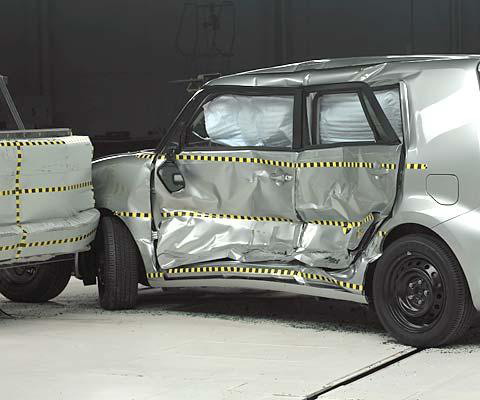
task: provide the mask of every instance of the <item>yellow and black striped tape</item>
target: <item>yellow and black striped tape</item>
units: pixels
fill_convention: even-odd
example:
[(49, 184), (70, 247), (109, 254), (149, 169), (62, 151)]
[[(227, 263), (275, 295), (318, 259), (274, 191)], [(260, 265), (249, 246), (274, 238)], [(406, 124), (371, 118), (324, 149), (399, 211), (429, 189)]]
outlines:
[(16, 258), (20, 257), (23, 248), (37, 247), (41, 247), (53, 245), (69, 243), (73, 243), (84, 240), (88, 238), (94, 234), (96, 230), (92, 230), (91, 232), (79, 236), (66, 238), (62, 239), (55, 239), (43, 241), (31, 242), (26, 241), (28, 233), (24, 230), (22, 230), (22, 236), (20, 241), (16, 244), (12, 245), (0, 246), (0, 251), (8, 251), (17, 249)]
[[(161, 215), (163, 218), (182, 217), (213, 218), (211, 219), (228, 219), (252, 221), (271, 222), (289, 222), (291, 223), (296, 222), (289, 218), (270, 216), (250, 216), (231, 214), (209, 213), (190, 211), (172, 211), (170, 212), (162, 212)], [(365, 224), (374, 220), (373, 214), (366, 215), (366, 217), (359, 221), (346, 221), (324, 220), (318, 220), (308, 221), (307, 223), (319, 225), (341, 227), (346, 235), (350, 229), (360, 227)]]
[(252, 221), (275, 222), (294, 222), (292, 219), (280, 217), (270, 216), (250, 216), (231, 214), (214, 213), (210, 213), (190, 211), (174, 211), (170, 212), (162, 212), (161, 215), (163, 218), (178, 217), (194, 217), (203, 218), (226, 219), (245, 220)]
[(299, 277), (306, 280), (327, 282), (343, 288), (359, 291), (363, 291), (363, 285), (348, 282), (318, 274), (310, 273), (283, 268), (276, 268), (256, 266), (247, 267), (241, 266), (198, 266), (196, 267), (190, 266), (178, 267), (164, 271), (147, 273), (147, 277), (151, 279), (158, 279), (173, 276), (179, 276), (187, 274), (203, 274), (228, 273), (235, 274), (260, 275), (288, 277), (294, 278)]
[(26, 242), (24, 246), (21, 247), (42, 247), (46, 246), (62, 244), (69, 243), (73, 243), (84, 240), (88, 238), (94, 234), (96, 230), (93, 230), (85, 234), (79, 236), (61, 239), (56, 239), (44, 241), (31, 242), (27, 243)]
[(152, 159), (156, 156), (155, 155), (154, 153), (138, 153), (140, 154), (136, 154), (135, 157), (141, 159)]
[(89, 181), (76, 184), (62, 186), (52, 187), (42, 187), (26, 189), (17, 189), (0, 191), (0, 196), (17, 195), (31, 194), (42, 193), (49, 193), (62, 192), (76, 190), (83, 188), (92, 187), (92, 181)]
[(22, 164), (22, 147), (19, 145), (16, 146), (17, 161), (15, 173), (15, 196), (16, 218), (16, 224), (20, 226), (21, 220), (21, 211), (20, 196), (18, 192), (20, 191), (20, 176)]
[(317, 220), (309, 221), (308, 223), (320, 225), (333, 226), (348, 228), (350, 228), (359, 227), (368, 222), (374, 221), (374, 217), (372, 213), (366, 216), (366, 217), (359, 221), (346, 221), (324, 220)]
[(392, 170), (396, 169), (396, 164), (394, 163), (381, 163), (381, 168), (385, 169)]
[[(215, 219), (229, 219), (245, 221), (274, 222), (287, 222), (292, 223), (296, 221), (288, 218), (272, 216), (251, 216), (232, 214), (210, 213), (191, 211), (171, 211), (169, 212), (162, 212), (161, 215), (163, 218), (184, 217), (210, 218)], [(307, 223), (319, 225), (341, 227), (344, 233), (348, 233), (351, 228), (358, 228), (365, 224), (374, 220), (373, 214), (370, 214), (361, 220), (357, 221), (345, 221), (323, 220), (318, 220), (308, 221)], [(151, 213), (143, 212), (115, 211), (114, 215), (122, 217), (145, 219), (151, 219)]]
[(9, 141), (0, 141), (0, 147), (4, 147), (31, 146), (38, 146), (57, 145), (66, 144), (66, 142), (62, 140), (52, 139), (50, 140), (35, 140), (21, 141), (17, 140)]
[(386, 237), (387, 235), (387, 231), (380, 230), (376, 233), (381, 237)]
[(22, 234), (20, 242), (17, 245), (17, 250), (15, 256), (15, 258), (20, 258), (21, 254), (23, 248), (26, 247), (27, 241), (26, 243), (27, 233), (22, 227)]
[(179, 160), (209, 161), (218, 162), (249, 163), (266, 165), (289, 168), (366, 168), (371, 169), (381, 167), (381, 168), (396, 169), (396, 164), (386, 163), (379, 164), (371, 162), (355, 162), (333, 161), (294, 162), (288, 161), (275, 160), (252, 157), (219, 156), (183, 154), (180, 154), (175, 157)]
[(18, 246), (18, 244), (12, 244), (14, 245), (10, 245), (0, 246), (0, 252), (13, 250), (17, 248)]
[(143, 212), (136, 212), (120, 211), (116, 211), (115, 210), (114, 215), (122, 217), (137, 218), (146, 219), (150, 219), (151, 217), (151, 213)]
[(427, 168), (427, 164), (423, 163), (407, 163), (406, 166), (407, 169), (422, 170), (426, 170)]
[[(210, 155), (185, 154), (177, 154), (175, 160), (204, 161), (219, 162), (242, 163), (249, 163), (266, 165), (289, 168), (348, 168), (354, 168), (375, 169), (380, 168), (390, 170), (394, 170), (398, 167), (396, 163), (359, 162), (339, 161), (324, 161), (296, 162), (266, 159), (253, 157), (220, 156)], [(407, 163), (407, 169), (427, 169), (427, 165), (423, 163)], [(146, 159), (154, 159), (155, 153), (141, 153), (136, 155), (137, 158)], [(166, 155), (160, 155), (158, 159), (162, 160), (166, 159)]]

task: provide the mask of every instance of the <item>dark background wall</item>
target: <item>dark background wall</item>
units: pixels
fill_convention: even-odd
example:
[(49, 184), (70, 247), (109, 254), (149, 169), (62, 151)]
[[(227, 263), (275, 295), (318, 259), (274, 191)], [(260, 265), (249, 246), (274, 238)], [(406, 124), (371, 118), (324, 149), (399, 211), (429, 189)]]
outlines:
[(0, 0), (0, 74), (9, 76), (9, 85), (27, 123), (31, 127), (61, 126), (72, 127), (76, 133), (96, 136), (111, 132), (129, 132), (134, 139), (149, 137), (154, 140), (163, 132), (188, 96), (185, 84), (175, 84), (170, 81), (212, 72), (229, 73), (278, 64), (309, 59), (364, 55), (442, 53), (480, 53), (480, 0), (237, 0), (233, 1), (129, 0)]

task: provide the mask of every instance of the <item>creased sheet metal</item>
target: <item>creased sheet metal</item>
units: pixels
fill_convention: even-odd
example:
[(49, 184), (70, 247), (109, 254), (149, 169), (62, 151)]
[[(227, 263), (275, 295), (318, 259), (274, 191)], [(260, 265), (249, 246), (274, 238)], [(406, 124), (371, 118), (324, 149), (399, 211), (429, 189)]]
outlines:
[[(159, 237), (157, 253), (160, 266), (167, 269), (187, 264), (226, 259), (244, 262), (276, 261), (281, 262), (300, 262), (313, 267), (345, 269), (351, 261), (350, 250), (354, 250), (371, 224), (387, 215), (391, 208), (395, 196), (397, 169), (400, 147), (362, 146), (305, 151), (301, 153), (241, 151), (234, 152), (214, 152), (214, 158), (204, 157), (199, 152), (193, 160), (185, 153), (179, 155), (177, 163), (187, 183), (183, 192), (169, 193), (158, 183), (153, 211)], [(277, 181), (279, 176), (289, 176), (291, 180)], [(273, 160), (282, 163), (264, 163), (259, 160)], [(187, 211), (196, 211), (206, 214), (197, 216)], [(271, 221), (258, 219), (271, 216)], [(236, 157), (233, 162), (213, 160), (227, 160)]]
[[(323, 170), (312, 168), (301, 168), (296, 171), (297, 188), (296, 209), (302, 221), (310, 221), (322, 218), (331, 220), (360, 221), (366, 217), (365, 212), (374, 213), (377, 221), (384, 219), (392, 208), (396, 193), (397, 169), (381, 168), (385, 165), (391, 164), (398, 165), (400, 146), (353, 146), (349, 147), (304, 151), (299, 158), (302, 163), (321, 159), (326, 161), (343, 160), (350, 160), (354, 162), (372, 164), (372, 168), (330, 168)], [(332, 228), (308, 224), (305, 229), (298, 244), (296, 259), (308, 265), (330, 268), (344, 268), (350, 262), (350, 250), (355, 250), (373, 220), (369, 220), (345, 234)]]
[(88, 137), (74, 136), (67, 130), (55, 130), (50, 136), (48, 131), (29, 131), (31, 136), (19, 131), (16, 140), (13, 132), (0, 133), (0, 262), (32, 256), (75, 252), (88, 248), (88, 244), (93, 240), (99, 214), (94, 208), (91, 172), (92, 146)]
[(102, 158), (93, 162), (92, 172), (95, 195), (95, 204), (97, 209), (106, 209), (120, 217), (130, 230), (138, 245), (147, 272), (152, 271), (155, 264), (155, 258), (153, 252), (153, 248), (150, 205), (150, 187), (151, 167), (153, 152), (140, 152), (138, 153), (124, 154)]

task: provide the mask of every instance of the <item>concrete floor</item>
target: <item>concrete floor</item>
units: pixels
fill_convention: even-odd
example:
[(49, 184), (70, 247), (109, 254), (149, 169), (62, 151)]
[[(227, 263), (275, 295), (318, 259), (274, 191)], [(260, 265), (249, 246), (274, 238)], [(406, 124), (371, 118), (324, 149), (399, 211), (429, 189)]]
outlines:
[(411, 355), (413, 349), (397, 344), (384, 333), (374, 314), (364, 307), (345, 302), (324, 300), (278, 293), (254, 292), (218, 292), (187, 291), (178, 293), (163, 293), (157, 290), (141, 290), (138, 309), (124, 312), (106, 312), (97, 307), (96, 287), (84, 287), (78, 280), (72, 280), (66, 291), (53, 302), (41, 305), (15, 304), (1, 298), (0, 307), (15, 318), (0, 317), (0, 353), (3, 361), (0, 366), (0, 391), (2, 399), (150, 399), (229, 399), (268, 400), (312, 398), (321, 391), (320, 399), (384, 399), (388, 392), (388, 399), (446, 399), (454, 396), (459, 399), (477, 399), (480, 391), (480, 328), (474, 327), (462, 343), (446, 349), (424, 351)]

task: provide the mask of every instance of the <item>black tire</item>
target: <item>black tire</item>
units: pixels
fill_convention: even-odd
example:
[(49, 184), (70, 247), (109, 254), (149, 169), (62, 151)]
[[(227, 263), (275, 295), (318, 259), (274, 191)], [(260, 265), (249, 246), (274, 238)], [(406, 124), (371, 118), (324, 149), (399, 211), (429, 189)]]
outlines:
[(49, 264), (43, 264), (38, 266), (24, 267), (19, 267), (0, 270), (0, 293), (7, 298), (15, 302), (36, 303), (41, 303), (46, 302), (58, 296), (64, 290), (68, 283), (72, 274), (73, 264), (71, 261), (62, 261)]
[(107, 310), (113, 310), (130, 309), (136, 306), (138, 290), (138, 278), (139, 258), (137, 246), (128, 229), (120, 219), (114, 216), (107, 215), (101, 218), (95, 241), (95, 257), (98, 270), (98, 287), (99, 299), (101, 307)]
[(388, 332), (400, 342), (404, 344), (421, 348), (442, 346), (453, 342), (460, 338), (469, 328), (473, 313), (473, 307), (467, 283), (460, 265), (452, 251), (440, 239), (424, 234), (411, 234), (397, 240), (386, 248), (376, 267), (373, 280), (373, 299), (379, 319)]

